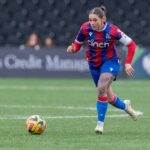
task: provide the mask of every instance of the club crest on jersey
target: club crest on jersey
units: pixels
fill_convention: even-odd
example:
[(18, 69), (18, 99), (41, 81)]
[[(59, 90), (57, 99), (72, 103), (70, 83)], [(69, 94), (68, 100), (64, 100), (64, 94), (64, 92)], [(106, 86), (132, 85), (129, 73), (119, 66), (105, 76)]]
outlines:
[(93, 47), (98, 48), (105, 48), (109, 47), (109, 42), (96, 42), (92, 39), (93, 40), (88, 40), (88, 44)]
[(92, 34), (92, 32), (89, 32), (90, 37)]
[(106, 35), (106, 39), (111, 39), (111, 38), (110, 34), (107, 33)]

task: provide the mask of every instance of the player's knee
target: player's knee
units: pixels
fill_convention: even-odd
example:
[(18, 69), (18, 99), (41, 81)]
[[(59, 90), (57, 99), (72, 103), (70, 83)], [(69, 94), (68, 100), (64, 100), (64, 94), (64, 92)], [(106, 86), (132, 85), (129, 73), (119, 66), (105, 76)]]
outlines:
[(98, 86), (97, 90), (98, 88), (98, 95), (101, 96), (105, 96), (107, 93), (107, 86)]

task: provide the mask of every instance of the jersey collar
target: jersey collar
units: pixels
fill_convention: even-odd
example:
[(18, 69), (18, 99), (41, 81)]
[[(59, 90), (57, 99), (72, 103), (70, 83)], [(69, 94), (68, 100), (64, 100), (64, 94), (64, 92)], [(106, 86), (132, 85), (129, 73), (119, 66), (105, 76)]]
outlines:
[(99, 32), (104, 31), (105, 30), (107, 26), (107, 22), (106, 22), (104, 27), (100, 30), (96, 30)]

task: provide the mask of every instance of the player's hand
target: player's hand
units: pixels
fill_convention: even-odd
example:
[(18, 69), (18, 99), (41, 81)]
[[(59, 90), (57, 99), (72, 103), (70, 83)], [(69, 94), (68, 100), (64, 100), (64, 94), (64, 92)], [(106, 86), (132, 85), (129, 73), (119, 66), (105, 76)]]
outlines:
[(125, 70), (127, 75), (129, 76), (133, 76), (134, 72), (134, 70), (132, 66), (130, 65), (132, 64), (125, 64)]
[(69, 46), (68, 45), (67, 52), (70, 53), (75, 53), (76, 51), (75, 46), (74, 48), (73, 44)]

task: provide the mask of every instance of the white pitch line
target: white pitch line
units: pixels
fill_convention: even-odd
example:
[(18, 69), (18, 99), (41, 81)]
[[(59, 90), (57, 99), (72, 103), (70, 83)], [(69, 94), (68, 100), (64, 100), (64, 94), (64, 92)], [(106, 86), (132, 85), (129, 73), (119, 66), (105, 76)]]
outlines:
[[(43, 109), (58, 109), (73, 110), (85, 110), (96, 111), (96, 107), (82, 106), (84, 107), (78, 106), (54, 106), (40, 105), (0, 105), (0, 108), (4, 108), (7, 109), (7, 108), (11, 109), (9, 108), (14, 109), (40, 109), (38, 108)], [(108, 108), (108, 112), (120, 112), (124, 110), (113, 108)]]
[(0, 103), (0, 108), (18, 108), (22, 109), (23, 108), (27, 109), (30, 108), (28, 109), (33, 108), (47, 108), (62, 109), (83, 109), (92, 110), (96, 110), (96, 108), (94, 107), (87, 107), (73, 106), (54, 106), (40, 105), (5, 105), (7, 104), (1, 105)]
[[(90, 116), (84, 115), (86, 116), (43, 116), (43, 118), (48, 119), (84, 119), (88, 118), (88, 119), (92, 118), (96, 118), (98, 116)], [(24, 120), (28, 118), (28, 116), (18, 115), (5, 115), (1, 116), (0, 114), (0, 120)], [(115, 115), (106, 115), (107, 118), (118, 118), (127, 117), (130, 115), (124, 114), (117, 114)], [(143, 112), (137, 111), (137, 115), (143, 115)]]
[[(60, 86), (62, 85), (58, 86), (60, 85), (56, 86), (49, 86), (45, 85), (44, 87), (44, 85), (42, 86), (34, 85), (36, 86), (24, 85), (10, 85), (6, 86), (4, 85), (0, 85), (0, 90), (20, 90), (24, 91), (31, 90), (37, 90), (52, 91), (59, 91), (57, 90), (62, 91), (96, 91), (96, 88), (93, 86), (88, 86), (90, 87), (86, 86)], [(131, 86), (127, 88), (121, 88), (121, 87), (117, 90), (123, 89), (124, 91), (129, 90), (133, 90), (134, 90), (134, 92), (136, 87), (136, 91), (143, 91), (143, 90), (141, 87), (133, 86)], [(148, 90), (149, 90), (149, 88), (145, 88), (144, 90)]]
[[(96, 107), (90, 107), (86, 106), (88, 107), (84, 106), (83, 107), (79, 106), (54, 106), (40, 105), (0, 105), (0, 108), (8, 109), (6, 108), (13, 109), (39, 109), (37, 108), (46, 109), (58, 109), (73, 110), (85, 110), (96, 111)], [(113, 109), (108, 109), (109, 112), (114, 111), (114, 112), (123, 111), (119, 109), (115, 109), (111, 108)]]
[(14, 86), (10, 85), (11, 86), (5, 86), (1, 85), (0, 88), (0, 90), (42, 90), (55, 91), (59, 90), (62, 91), (71, 91), (75, 90), (76, 91), (92, 91), (97, 90), (93, 87), (95, 86), (92, 87), (82, 86), (58, 86), (60, 85), (56, 86), (26, 86), (28, 85), (16, 86), (18, 85)]

